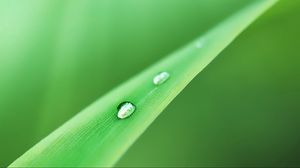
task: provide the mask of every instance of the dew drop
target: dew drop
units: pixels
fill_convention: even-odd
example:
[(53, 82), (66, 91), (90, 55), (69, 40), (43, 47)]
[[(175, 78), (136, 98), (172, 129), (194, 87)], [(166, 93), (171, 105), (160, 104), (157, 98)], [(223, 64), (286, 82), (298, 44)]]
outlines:
[(166, 81), (167, 81), (170, 76), (171, 75), (167, 72), (162, 72), (158, 74), (153, 78), (153, 83), (156, 85), (160, 85), (164, 83)]
[(203, 45), (203, 40), (200, 40), (195, 43), (196, 48), (202, 48), (204, 44)]
[(118, 110), (117, 117), (120, 119), (124, 119), (132, 115), (133, 113), (136, 109), (135, 105), (130, 102), (125, 101), (127, 102), (123, 102), (118, 106)]

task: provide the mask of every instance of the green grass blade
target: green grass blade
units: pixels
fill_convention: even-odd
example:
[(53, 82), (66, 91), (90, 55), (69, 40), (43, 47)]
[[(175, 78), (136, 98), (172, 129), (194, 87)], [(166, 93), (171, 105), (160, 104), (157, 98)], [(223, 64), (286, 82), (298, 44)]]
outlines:
[[(11, 167), (56, 166), (113, 166), (124, 153), (155, 119), (162, 111), (184, 88), (200, 71), (204, 68), (252, 22), (267, 9), (277, 0), (259, 0), (252, 3), (199, 38), (173, 54), (137, 75), (130, 80), (101, 98), (67, 122), (44, 139), (32, 148), (10, 165)], [(125, 101), (129, 101), (135, 104), (137, 108), (131, 117), (120, 121), (116, 116), (118, 104)], [(166, 71), (170, 73), (170, 78), (163, 84), (159, 86), (153, 85), (152, 80), (155, 75), (162, 71)]]

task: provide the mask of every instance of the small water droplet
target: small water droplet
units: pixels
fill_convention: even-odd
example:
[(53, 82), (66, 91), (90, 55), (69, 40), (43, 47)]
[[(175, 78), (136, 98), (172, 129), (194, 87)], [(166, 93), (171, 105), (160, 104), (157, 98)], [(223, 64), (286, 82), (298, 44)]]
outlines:
[(198, 40), (200, 41), (196, 42), (195, 46), (197, 47), (195, 48), (202, 48), (204, 44), (202, 43), (204, 43), (203, 40)]
[(135, 105), (130, 102), (129, 102), (125, 101), (127, 102), (123, 102), (118, 106), (118, 110), (117, 117), (121, 119), (124, 119), (130, 116), (136, 109)]
[(167, 81), (170, 76), (171, 75), (167, 72), (162, 72), (158, 74), (153, 78), (153, 83), (156, 85), (160, 85), (164, 83), (166, 81)]

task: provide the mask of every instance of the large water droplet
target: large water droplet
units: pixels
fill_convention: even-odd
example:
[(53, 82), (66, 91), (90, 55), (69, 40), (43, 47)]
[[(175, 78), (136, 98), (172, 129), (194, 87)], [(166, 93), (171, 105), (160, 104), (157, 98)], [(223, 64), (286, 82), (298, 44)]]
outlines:
[(130, 116), (136, 109), (135, 105), (130, 102), (123, 102), (118, 106), (118, 110), (117, 117), (121, 119), (124, 119)]
[(167, 72), (162, 72), (158, 74), (153, 78), (153, 83), (156, 85), (160, 85), (164, 83), (166, 81), (167, 81), (170, 76), (171, 75)]

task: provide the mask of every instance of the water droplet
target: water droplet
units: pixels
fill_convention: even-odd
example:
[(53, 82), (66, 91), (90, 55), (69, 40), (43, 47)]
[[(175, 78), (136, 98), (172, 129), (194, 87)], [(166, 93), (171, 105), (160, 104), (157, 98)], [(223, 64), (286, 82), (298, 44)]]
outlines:
[(171, 75), (167, 72), (162, 72), (158, 74), (153, 78), (153, 83), (156, 85), (160, 85), (164, 83), (166, 81), (167, 81), (170, 76)]
[(122, 102), (118, 107), (118, 112), (117, 117), (121, 119), (124, 119), (130, 116), (136, 109), (135, 105), (130, 102)]
[(202, 40), (200, 40), (196, 42), (196, 45), (195, 43), (196, 48), (202, 48), (204, 44), (203, 45), (204, 41)]

